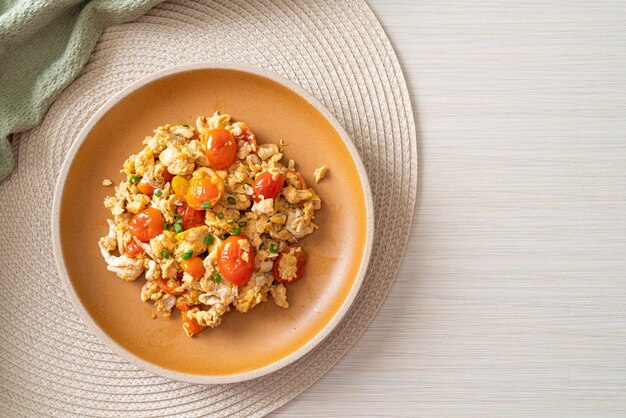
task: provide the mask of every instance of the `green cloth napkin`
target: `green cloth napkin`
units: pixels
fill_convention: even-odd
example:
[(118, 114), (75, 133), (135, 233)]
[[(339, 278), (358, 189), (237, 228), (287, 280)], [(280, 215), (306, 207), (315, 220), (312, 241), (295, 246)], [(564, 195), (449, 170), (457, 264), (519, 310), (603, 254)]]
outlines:
[(0, 0), (0, 180), (4, 179), (13, 169), (13, 157), (8, 139), (9, 134), (27, 130), (38, 124), (55, 98), (80, 72), (102, 32), (106, 27), (132, 20), (145, 13), (160, 0)]

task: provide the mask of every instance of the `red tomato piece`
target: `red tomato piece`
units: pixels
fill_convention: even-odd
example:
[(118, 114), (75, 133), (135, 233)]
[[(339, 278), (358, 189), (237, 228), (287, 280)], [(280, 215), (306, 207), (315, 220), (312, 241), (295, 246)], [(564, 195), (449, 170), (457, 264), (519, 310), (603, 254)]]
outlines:
[(140, 192), (149, 196), (152, 196), (155, 190), (156, 189), (147, 182), (143, 180), (137, 184), (137, 186)]
[(187, 313), (188, 312), (185, 311), (181, 312), (183, 320), (183, 326), (187, 333), (191, 336), (192, 336), (201, 332), (206, 328), (202, 326), (198, 324), (198, 323), (195, 319), (188, 317)]
[(174, 175), (169, 172), (166, 167), (166, 169), (163, 170), (162, 177), (165, 183), (171, 182), (174, 176)]
[(258, 175), (252, 183), (253, 194), (252, 199), (257, 202), (261, 200), (261, 196), (266, 199), (274, 198), (280, 194), (285, 181), (285, 177), (279, 173), (276, 178), (266, 170)]
[(183, 312), (187, 311), (197, 306), (195, 305), (188, 305), (181, 300), (180, 299), (176, 301), (176, 308)]
[(150, 239), (155, 237), (163, 232), (165, 220), (159, 210), (155, 208), (150, 207), (133, 216), (129, 223), (129, 229), (131, 236), (137, 237), (140, 241), (146, 243), (150, 241)]
[(237, 153), (237, 143), (229, 130), (219, 128), (209, 131), (206, 143), (206, 155), (212, 167), (216, 169), (225, 169), (234, 163)]
[[(294, 283), (300, 279), (304, 274), (304, 268), (307, 262), (308, 257), (304, 249), (300, 248), (298, 252), (295, 247), (287, 247), (281, 252), (274, 263), (273, 268), (273, 274), (274, 278), (277, 282), (289, 285)], [(279, 268), (281, 261), (286, 254), (296, 257), (296, 262), (295, 275), (290, 278), (281, 277)]]
[(133, 258), (144, 252), (144, 249), (135, 240), (131, 240), (131, 241), (126, 247), (125, 251), (126, 255), (132, 258)]
[(197, 210), (203, 210), (203, 205), (209, 202), (211, 207), (216, 205), (223, 195), (225, 188), (223, 181), (217, 176), (211, 177), (193, 178), (189, 184), (189, 187), (186, 194), (186, 200), (189, 206)]
[(256, 137), (254, 133), (250, 130), (250, 128), (246, 125), (242, 130), (241, 134), (235, 137), (236, 142), (243, 141), (249, 143), (252, 147), (252, 153), (256, 153), (257, 145)]
[(184, 203), (180, 206), (178, 206), (176, 212), (181, 216), (182, 220), (182, 225), (185, 230), (200, 226), (205, 225), (206, 210), (197, 210), (190, 207), (187, 203)]
[(176, 296), (179, 296), (185, 292), (183, 291), (178, 291), (174, 290), (178, 287), (179, 284), (177, 283), (176, 287), (170, 287), (168, 286), (169, 280), (167, 282), (166, 280), (162, 278), (158, 278), (157, 280), (157, 284), (159, 287), (164, 293)]
[[(218, 265), (221, 275), (232, 284), (238, 286), (243, 286), (248, 282), (254, 271), (255, 259), (255, 252), (254, 248), (248, 239), (242, 236), (231, 236), (221, 243), (218, 255)], [(244, 240), (248, 243), (243, 247), (247, 247), (247, 251), (244, 250), (238, 241)]]
[(186, 260), (182, 260), (180, 264), (183, 270), (197, 280), (201, 279), (204, 275), (205, 269), (202, 258), (198, 257), (197, 255)]
[(304, 190), (308, 189), (307, 183), (301, 173), (298, 172), (290, 169), (286, 171), (286, 173), (294, 175), (300, 184), (302, 190)]

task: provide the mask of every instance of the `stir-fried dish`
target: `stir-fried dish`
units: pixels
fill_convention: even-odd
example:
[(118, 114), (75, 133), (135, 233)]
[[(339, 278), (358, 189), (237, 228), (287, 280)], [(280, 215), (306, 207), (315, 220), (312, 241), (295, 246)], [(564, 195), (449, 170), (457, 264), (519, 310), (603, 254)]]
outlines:
[[(108, 269), (125, 281), (134, 281), (145, 272), (145, 283), (141, 290), (141, 301), (153, 301), (157, 310), (168, 316), (177, 308), (181, 313), (185, 332), (190, 336), (221, 323), (223, 315), (233, 307), (243, 313), (271, 297), (276, 305), (288, 309), (287, 287), (303, 277), (308, 255), (297, 241), (316, 230), (315, 211), (321, 209), (321, 199), (297, 170), (294, 160), (283, 161), (282, 147), (275, 143), (257, 144), (255, 135), (244, 122), (232, 120), (229, 115), (215, 113), (211, 118), (198, 117), (195, 128), (188, 125), (167, 125), (157, 128), (153, 135), (145, 138), (142, 150), (125, 161), (122, 171), (128, 178), (115, 187), (115, 195), (105, 197), (104, 204), (111, 212), (108, 234), (100, 239), (99, 245)], [(313, 174), (317, 182), (324, 177), (328, 168), (323, 165)], [(102, 185), (111, 185), (106, 178)]]

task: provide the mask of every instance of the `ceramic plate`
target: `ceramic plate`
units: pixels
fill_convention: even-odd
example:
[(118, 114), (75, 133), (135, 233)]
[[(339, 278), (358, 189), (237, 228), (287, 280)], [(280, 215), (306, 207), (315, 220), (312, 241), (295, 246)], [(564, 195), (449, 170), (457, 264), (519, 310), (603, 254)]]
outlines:
[[(197, 383), (226, 383), (247, 380), (272, 372), (291, 363), (312, 349), (329, 334), (346, 312), (358, 292), (365, 274), (373, 237), (373, 208), (365, 170), (345, 131), (320, 103), (300, 88), (275, 75), (258, 69), (231, 65), (196, 64), (154, 74), (122, 91), (93, 116), (76, 139), (64, 164), (58, 181), (53, 208), (53, 236), (56, 261), (68, 294), (85, 322), (109, 348), (142, 368), (167, 377)], [(189, 338), (183, 331), (180, 315), (176, 312), (169, 318), (152, 319), (154, 304), (141, 302), (140, 297), (143, 276), (133, 282), (124, 282), (108, 271), (99, 251), (98, 238), (107, 234), (106, 220), (111, 214), (103, 205), (104, 197), (113, 193), (113, 188), (101, 186), (102, 179), (109, 178), (117, 185), (124, 177), (119, 171), (126, 158), (142, 149), (141, 141), (159, 125), (193, 123), (198, 115), (210, 115), (216, 111), (230, 114), (234, 120), (246, 121), (257, 136), (259, 143), (286, 141), (285, 157), (293, 159), (309, 184), (314, 184), (313, 170), (325, 163), (329, 168), (328, 177), (315, 187), (324, 204), (316, 215), (317, 231), (301, 241), (309, 256), (305, 277), (288, 288), (289, 309), (278, 308), (270, 299), (243, 315), (234, 309), (225, 315), (222, 325)]]

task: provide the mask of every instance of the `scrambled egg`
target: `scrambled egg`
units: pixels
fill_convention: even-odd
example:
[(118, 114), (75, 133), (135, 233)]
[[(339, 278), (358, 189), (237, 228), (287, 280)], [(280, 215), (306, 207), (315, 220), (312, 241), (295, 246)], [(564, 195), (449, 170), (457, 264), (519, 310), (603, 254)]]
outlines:
[[(194, 128), (187, 125), (164, 125), (143, 140), (144, 149), (126, 159), (122, 171), (128, 178), (115, 187), (115, 194), (104, 199), (104, 206), (111, 210), (112, 219), (107, 220), (109, 228), (107, 235), (100, 238), (99, 246), (108, 269), (125, 281), (136, 280), (145, 272), (140, 297), (143, 302), (153, 302), (157, 311), (168, 317), (177, 308), (182, 312), (184, 332), (191, 336), (208, 327), (220, 326), (224, 314), (232, 308), (245, 313), (270, 297), (278, 307), (288, 308), (287, 287), (300, 270), (295, 254), (303, 250), (296, 244), (299, 239), (314, 232), (317, 226), (314, 222), (315, 211), (321, 209), (321, 198), (295, 170), (295, 162), (291, 159), (284, 165), (281, 144), (257, 144), (255, 135), (244, 122), (232, 120), (229, 115), (216, 113), (211, 117), (198, 117)], [(205, 218), (186, 230), (179, 211), (186, 206), (185, 195), (176, 190), (172, 177), (177, 176), (187, 181), (207, 175), (211, 173), (223, 181), (224, 189), (219, 201), (203, 207)], [(219, 265), (222, 243), (230, 236), (236, 236), (242, 262), (253, 264), (254, 269), (246, 283), (238, 286), (224, 279)], [(235, 161), (226, 168), (216, 169), (210, 165), (207, 150), (207, 137), (210, 131), (217, 128), (229, 130), (237, 144)], [(132, 234), (134, 217), (148, 208), (157, 209), (163, 217), (164, 230), (143, 243)], [(273, 181), (281, 179), (280, 188), (274, 196), (255, 195), (254, 181), (263, 172), (269, 173)], [(190, 257), (200, 257), (202, 276), (193, 275), (182, 267)], [(324, 165), (313, 173), (317, 183), (324, 177), (328, 168)], [(108, 187), (112, 183), (106, 178), (102, 184)]]

